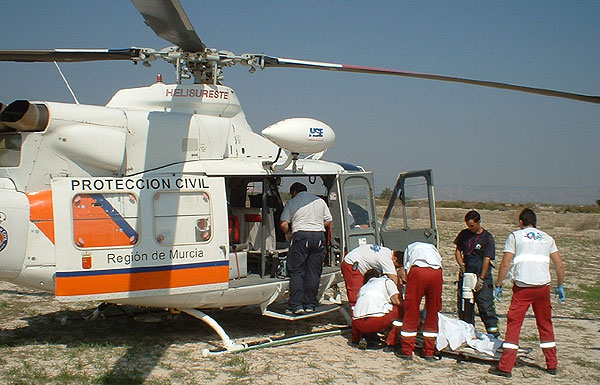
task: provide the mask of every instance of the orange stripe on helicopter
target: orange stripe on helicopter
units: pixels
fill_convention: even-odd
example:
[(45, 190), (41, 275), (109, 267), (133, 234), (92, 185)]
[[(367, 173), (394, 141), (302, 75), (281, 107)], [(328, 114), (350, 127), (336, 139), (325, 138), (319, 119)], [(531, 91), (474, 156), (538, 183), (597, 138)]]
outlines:
[(209, 263), (184, 265), (164, 266), (149, 268), (121, 269), (98, 271), (74, 272), (56, 272), (56, 296), (70, 296), (89, 295), (147, 290), (174, 288), (227, 282), (229, 278), (229, 261), (222, 261)]
[(43, 190), (43, 191), (27, 193), (26, 196), (28, 197), (30, 208), (30, 221), (35, 224), (42, 233), (54, 244), (55, 242), (53, 214), (52, 190)]

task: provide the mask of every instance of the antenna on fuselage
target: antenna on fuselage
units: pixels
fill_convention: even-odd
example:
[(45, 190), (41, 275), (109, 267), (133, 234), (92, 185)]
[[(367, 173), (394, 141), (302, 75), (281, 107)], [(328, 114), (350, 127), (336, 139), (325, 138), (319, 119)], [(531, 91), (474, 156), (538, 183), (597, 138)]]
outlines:
[(76, 104), (80, 104), (74, 93), (67, 80), (56, 61), (52, 62), (54, 63), (65, 84), (73, 98)]

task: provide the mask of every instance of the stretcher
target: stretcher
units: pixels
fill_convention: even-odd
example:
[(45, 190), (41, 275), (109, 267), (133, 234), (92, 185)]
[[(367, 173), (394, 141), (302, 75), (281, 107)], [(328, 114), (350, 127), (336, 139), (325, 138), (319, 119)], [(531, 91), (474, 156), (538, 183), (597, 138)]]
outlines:
[[(483, 352), (481, 352), (467, 345), (463, 345), (454, 350), (452, 350), (449, 346), (436, 353), (441, 356), (446, 355), (455, 356), (466, 361), (470, 359), (493, 362), (499, 362), (502, 355), (503, 348), (501, 347), (497, 350), (493, 356)], [(519, 347), (517, 358), (522, 358), (528, 355), (533, 349), (531, 348), (523, 348)], [(423, 348), (423, 337), (421, 332), (419, 332), (416, 341), (415, 346), (419, 348)]]

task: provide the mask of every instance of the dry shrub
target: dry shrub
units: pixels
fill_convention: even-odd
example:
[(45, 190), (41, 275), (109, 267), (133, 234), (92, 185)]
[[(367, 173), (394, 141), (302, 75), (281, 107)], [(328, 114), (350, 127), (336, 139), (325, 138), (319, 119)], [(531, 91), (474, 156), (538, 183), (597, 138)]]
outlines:
[(571, 224), (571, 226), (572, 230), (577, 231), (591, 230), (600, 229), (600, 219), (596, 218), (584, 218)]
[(428, 208), (414, 207), (407, 207), (407, 214), (408, 218), (413, 220), (417, 220), (425, 218), (428, 218), (429, 214), (429, 212)]
[(436, 219), (440, 221), (455, 222), (462, 222), (464, 219), (464, 212), (453, 209), (437, 209), (436, 212)]

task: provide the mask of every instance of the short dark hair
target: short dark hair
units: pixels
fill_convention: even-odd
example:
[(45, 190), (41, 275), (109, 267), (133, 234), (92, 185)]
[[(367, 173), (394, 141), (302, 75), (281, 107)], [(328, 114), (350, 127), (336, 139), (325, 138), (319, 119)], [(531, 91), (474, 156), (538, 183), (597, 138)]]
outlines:
[(400, 263), (398, 264), (403, 266), (404, 251), (402, 250), (394, 250), (393, 252), (393, 256), (395, 256), (399, 262)]
[(479, 213), (478, 212), (474, 210), (470, 210), (465, 216), (464, 220), (467, 222), (471, 220), (472, 220), (475, 222), (480, 222), (481, 218)]
[(290, 194), (294, 192), (298, 193), (301, 192), (307, 191), (307, 187), (303, 184), (299, 182), (294, 182), (290, 187)]
[(372, 278), (381, 276), (381, 273), (376, 269), (370, 269), (366, 271), (364, 275), (364, 279), (363, 283), (365, 284)]
[(529, 208), (524, 208), (519, 215), (519, 220), (523, 222), (523, 225), (536, 227), (536, 224), (537, 220), (535, 212), (533, 210)]

